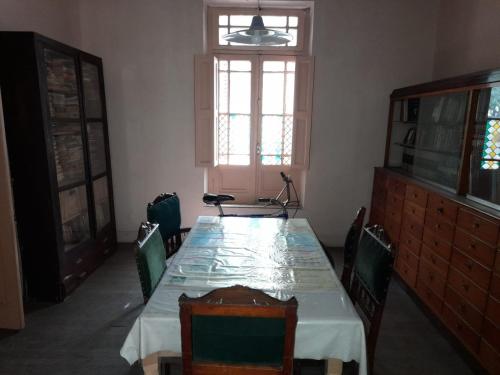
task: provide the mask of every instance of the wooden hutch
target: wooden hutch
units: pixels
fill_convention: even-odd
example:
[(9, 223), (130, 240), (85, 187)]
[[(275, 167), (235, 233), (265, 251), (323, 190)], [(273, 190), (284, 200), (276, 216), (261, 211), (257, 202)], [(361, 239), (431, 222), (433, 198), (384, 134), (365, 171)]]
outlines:
[(500, 69), (472, 74), (394, 90), (391, 96), (384, 167), (375, 170), (370, 219), (370, 224), (382, 224), (398, 252), (395, 268), (400, 277), (415, 294), (481, 364), (491, 374), (500, 374), (500, 110)]
[(102, 62), (100, 58), (31, 32), (0, 32), (2, 55), (0, 59), (0, 82), (4, 113), (6, 134), (15, 206), (16, 220), (22, 264), (22, 271), (25, 301), (61, 301), (77, 286), (108, 256), (114, 251), (116, 239), (105, 96), (103, 79)]

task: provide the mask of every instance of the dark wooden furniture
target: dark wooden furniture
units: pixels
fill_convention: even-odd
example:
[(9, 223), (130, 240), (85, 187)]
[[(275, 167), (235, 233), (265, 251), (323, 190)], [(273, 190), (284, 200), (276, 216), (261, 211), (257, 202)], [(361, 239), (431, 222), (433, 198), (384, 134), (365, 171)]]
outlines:
[(16, 212), (26, 300), (61, 301), (95, 269), (114, 249), (116, 241), (105, 100), (101, 59), (35, 33), (25, 32), (0, 32), (0, 47), (3, 55), (0, 61), (0, 82)]
[[(492, 374), (500, 374), (500, 245), (500, 213), (499, 209), (500, 179), (498, 148), (500, 120), (500, 70), (493, 70), (396, 90), (392, 92), (385, 162), (385, 168), (375, 168), (370, 223), (383, 225), (391, 241), (397, 250), (396, 271), (404, 282), (479, 362)], [(414, 143), (408, 142), (408, 128), (415, 128)], [(418, 111), (408, 119), (408, 111), (414, 112)]]
[[(358, 247), (360, 237), (363, 227), (364, 218), (366, 211), (366, 207), (361, 207), (357, 212), (356, 217), (352, 224), (348, 232), (344, 245), (344, 260), (341, 281), (346, 291), (349, 291), (351, 280), (351, 276), (353, 264), (355, 259)], [(332, 262), (332, 268), (334, 265)]]
[(187, 375), (196, 374), (208, 375), (213, 374), (276, 374), (291, 375), (293, 370), (293, 361), (295, 334), (297, 319), (297, 302), (295, 298), (285, 301), (274, 299), (261, 291), (237, 285), (232, 287), (217, 289), (199, 298), (189, 298), (184, 294), (179, 298), (182, 342), (183, 374)]
[(147, 205), (147, 216), (149, 221), (159, 224), (160, 233), (161, 233), (166, 251), (167, 258), (176, 253), (189, 232), (191, 228), (180, 228), (181, 222), (180, 202), (179, 198), (175, 192), (171, 193), (162, 193)]
[(368, 228), (364, 228), (355, 260), (352, 274), (352, 278), (348, 290), (354, 305), (362, 311), (366, 330), (368, 369), (369, 373), (372, 372), (375, 350), (389, 284), (393, 272), (394, 254), (390, 248)]
[(166, 251), (160, 234), (158, 229), (160, 225), (147, 222), (145, 222), (140, 225), (134, 251), (145, 305), (153, 293), (167, 268), (166, 261)]

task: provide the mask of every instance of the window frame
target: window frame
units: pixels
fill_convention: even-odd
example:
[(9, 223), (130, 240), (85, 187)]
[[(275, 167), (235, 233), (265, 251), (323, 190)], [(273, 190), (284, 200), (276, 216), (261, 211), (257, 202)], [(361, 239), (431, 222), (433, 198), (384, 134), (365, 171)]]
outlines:
[[(242, 54), (256, 54), (254, 53), (277, 55), (309, 55), (310, 43), (310, 8), (301, 9), (287, 8), (266, 8), (259, 10), (254, 7), (252, 8), (225, 7), (207, 6), (207, 51), (216, 54), (231, 54), (235, 53)], [(297, 46), (285, 46), (279, 47), (273, 46), (219, 45), (219, 26), (218, 21), (219, 15), (255, 15), (258, 14), (265, 16), (298, 16), (297, 37)]]

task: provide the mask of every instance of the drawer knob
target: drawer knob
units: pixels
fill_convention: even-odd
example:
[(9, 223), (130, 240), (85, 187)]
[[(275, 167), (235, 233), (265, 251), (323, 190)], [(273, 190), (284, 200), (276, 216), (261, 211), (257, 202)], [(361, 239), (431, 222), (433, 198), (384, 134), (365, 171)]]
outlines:
[(470, 271), (471, 271), (473, 267), (473, 263), (471, 261), (467, 261), (465, 265), (469, 270)]
[(431, 261), (434, 265), (436, 263), (436, 259), (434, 255), (431, 255), (430, 259), (431, 257)]
[(459, 305), (459, 308), (460, 312), (465, 313), (466, 309), (466, 307), (463, 303)]
[(476, 247), (475, 243), (471, 243), (469, 246), (470, 249), (475, 250), (476, 248)]
[(430, 274), (429, 276), (429, 280), (432, 281), (434, 281), (434, 275)]
[(414, 229), (414, 225), (410, 225), (410, 229), (414, 230), (412, 229)]
[(461, 323), (457, 323), (456, 326), (456, 327), (460, 332), (463, 328), (463, 327)]
[(439, 230), (441, 228), (440, 224), (436, 224), (435, 227), (435, 229)]
[(411, 210), (412, 214), (415, 214), (416, 213), (415, 209), (413, 209)]
[(439, 244), (439, 242), (438, 241), (434, 241), (434, 246), (438, 246)]
[(470, 286), (467, 284), (462, 284), (463, 289), (466, 291), (468, 291)]
[(414, 198), (418, 198), (418, 194), (416, 193), (414, 193), (413, 196)]
[(474, 223), (473, 224), (473, 228), (475, 229), (479, 228), (480, 224), (476, 222)]
[(444, 213), (444, 209), (441, 207), (440, 207), (436, 209), (438, 214), (443, 214)]

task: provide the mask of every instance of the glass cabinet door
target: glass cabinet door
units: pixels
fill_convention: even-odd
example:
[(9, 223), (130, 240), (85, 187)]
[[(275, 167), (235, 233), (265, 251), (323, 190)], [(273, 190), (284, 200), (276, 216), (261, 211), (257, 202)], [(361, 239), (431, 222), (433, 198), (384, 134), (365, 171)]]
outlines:
[(468, 102), (468, 91), (443, 95), (428, 96), (397, 101), (393, 102), (393, 108), (391, 138), (388, 160), (388, 166), (400, 169), (412, 175), (454, 190), (457, 188), (466, 119), (466, 114)]
[(500, 87), (495, 87), (480, 90), (479, 95), (473, 134), (470, 169), (469, 190), (469, 196), (500, 206)]
[(94, 208), (96, 228), (97, 232), (101, 231), (111, 220), (110, 202), (106, 156), (105, 129), (102, 104), (100, 75), (98, 66), (86, 61), (82, 61), (82, 75), (87, 135), (88, 151), (90, 162), (90, 168), (92, 179), (92, 185), (94, 201)]
[(414, 175), (455, 190), (457, 187), (466, 119), (466, 113), (468, 102), (468, 92), (463, 92), (437, 96), (424, 97), (420, 99), (419, 115), (417, 123), (417, 128), (413, 171)]
[(65, 251), (87, 240), (90, 236), (90, 232), (83, 141), (81, 122), (81, 110), (79, 101), (75, 57), (47, 48), (43, 51), (47, 83), (47, 91), (50, 121), (50, 133), (59, 194), (60, 213)]

